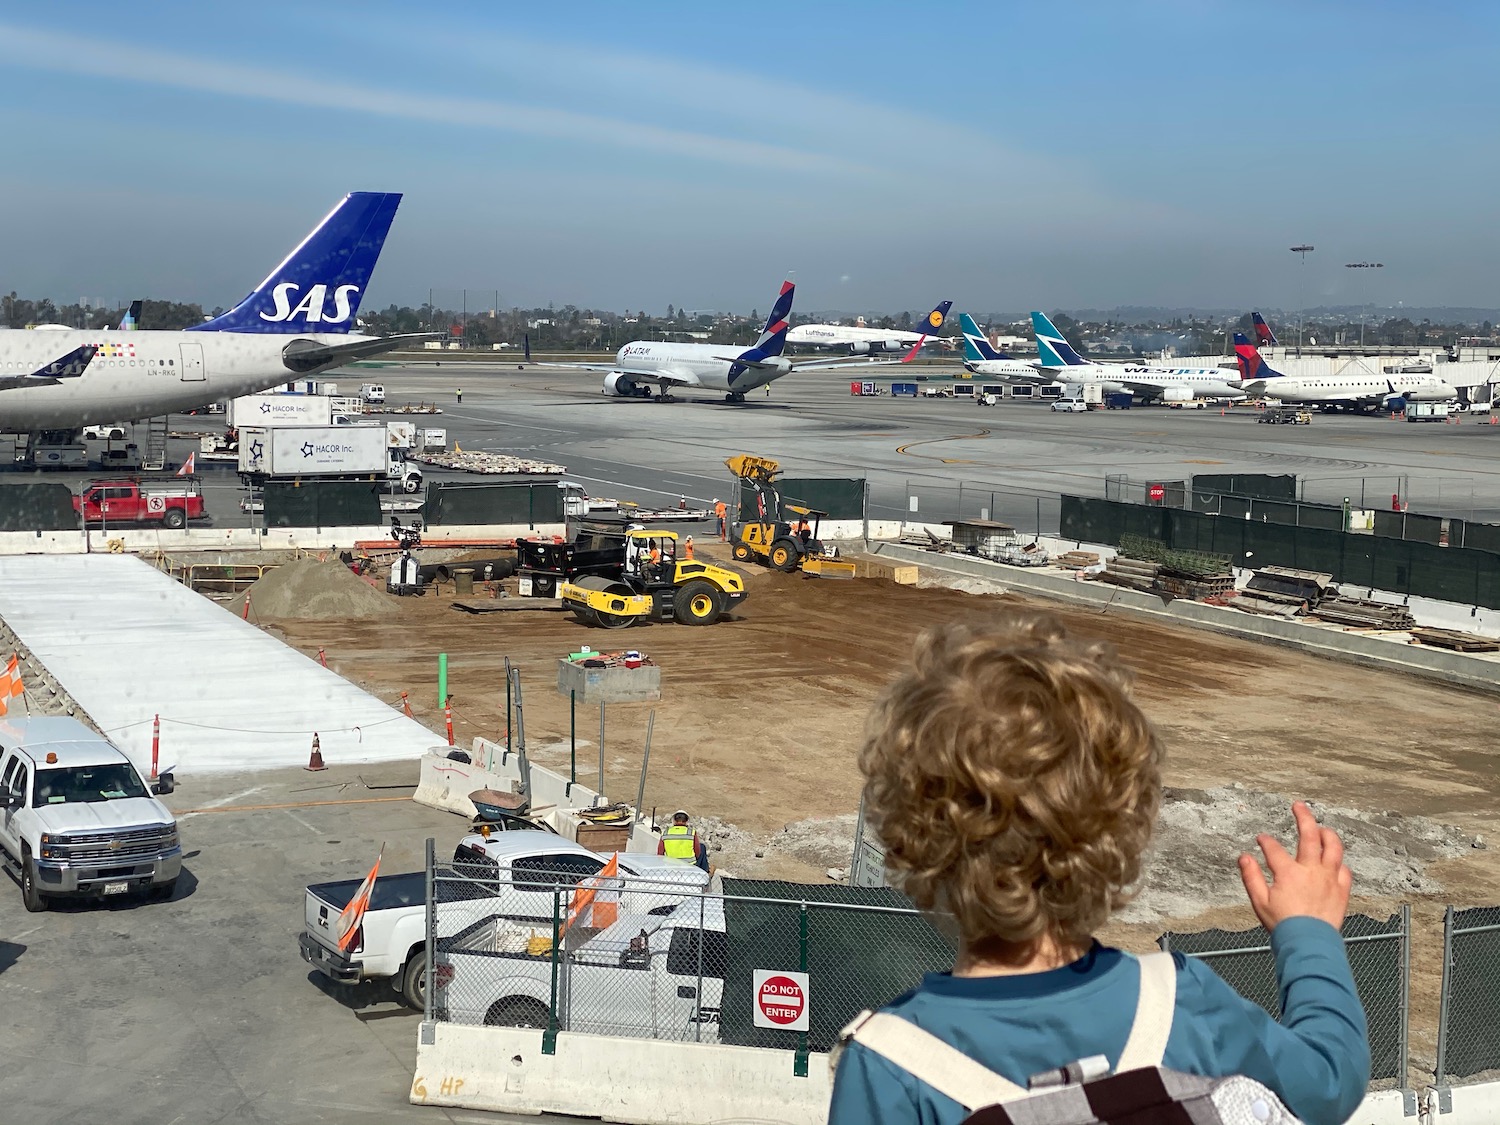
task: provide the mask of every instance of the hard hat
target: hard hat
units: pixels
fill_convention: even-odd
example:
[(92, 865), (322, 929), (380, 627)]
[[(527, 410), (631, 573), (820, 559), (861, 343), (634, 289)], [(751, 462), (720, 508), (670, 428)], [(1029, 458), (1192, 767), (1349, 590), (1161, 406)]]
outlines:
[(679, 809), (673, 815), (673, 819), (675, 820), (679, 818), (685, 819), (690, 819), (688, 811)]

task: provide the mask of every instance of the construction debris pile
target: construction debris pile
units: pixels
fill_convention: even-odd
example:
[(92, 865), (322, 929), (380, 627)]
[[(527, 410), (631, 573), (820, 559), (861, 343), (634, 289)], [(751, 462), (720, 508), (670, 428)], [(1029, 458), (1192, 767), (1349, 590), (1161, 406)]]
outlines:
[(227, 606), (236, 615), (247, 616), (246, 601), (249, 620), (369, 620), (390, 617), (396, 610), (381, 592), (339, 560), (320, 562), (309, 558), (282, 565), (268, 572)]
[(1013, 526), (993, 520), (971, 520), (967, 521), (945, 521), (952, 529), (954, 552), (968, 554), (1015, 566), (1036, 567), (1050, 565), (1049, 555), (1039, 542), (1026, 540)]
[(623, 668), (656, 667), (655, 661), (638, 650), (623, 650), (606, 653), (592, 650), (586, 647), (580, 651), (568, 654), (567, 660), (591, 668)]
[(518, 474), (559, 475), (566, 472), (565, 466), (543, 461), (503, 454), (483, 452), (470, 452), (457, 449), (450, 451), (416, 452), (409, 455), (409, 459), (434, 466), (457, 471), (488, 475), (514, 475)]
[(1228, 557), (1193, 551), (1168, 548), (1158, 541), (1128, 534), (1122, 536), (1118, 555), (1107, 563), (1103, 572), (1098, 575), (1099, 580), (1143, 591), (1196, 600), (1220, 600), (1234, 594), (1234, 579)]
[(1386, 631), (1405, 631), (1415, 626), (1415, 620), (1405, 606), (1343, 596), (1332, 582), (1332, 574), (1268, 565), (1253, 573), (1245, 589), (1231, 603), (1235, 608), (1251, 613), (1288, 618), (1304, 616), (1343, 626)]

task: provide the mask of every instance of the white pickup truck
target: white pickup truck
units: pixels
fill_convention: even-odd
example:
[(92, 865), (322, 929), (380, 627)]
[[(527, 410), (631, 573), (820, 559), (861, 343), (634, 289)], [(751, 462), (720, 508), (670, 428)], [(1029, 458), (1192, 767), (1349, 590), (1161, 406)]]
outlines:
[(664, 913), (622, 913), (613, 924), (575, 944), (567, 940), (553, 959), (550, 927), (539, 944), (534, 933), (501, 916), (486, 917), (437, 943), (433, 1009), (438, 1018), (456, 1023), (547, 1028), (554, 1000), (553, 973), (556, 964), (556, 1013), (558, 1030), (616, 1036), (717, 1042), (728, 953), (722, 897), (704, 895), (691, 897)]
[[(557, 886), (564, 889), (562, 907), (567, 908), (567, 891), (601, 871), (607, 858), (560, 836), (539, 830), (465, 836), (452, 857), (456, 875), (443, 878), (438, 885), (440, 940), (467, 931), (473, 924), (496, 918), (529, 925), (551, 936)], [(385, 978), (413, 1009), (425, 1007), (427, 905), (425, 872), (379, 875), (354, 943), (346, 953), (337, 950), (336, 921), (362, 881), (358, 879), (312, 885), (306, 889), (304, 932), (299, 937), (300, 955), (317, 971), (341, 984)], [(650, 876), (650, 890), (629, 889), (620, 896), (620, 914), (664, 914), (678, 907), (687, 895), (700, 894), (707, 889), (708, 875), (690, 862), (646, 854), (621, 854), (619, 867), (623, 875)]]
[(182, 854), (175, 817), (152, 793), (171, 793), (173, 776), (165, 772), (149, 788), (126, 755), (72, 717), (31, 717), (0, 720), (0, 857), (16, 871), (26, 911), (45, 911), (49, 898), (101, 896), (146, 892), (170, 898), (181, 870)]

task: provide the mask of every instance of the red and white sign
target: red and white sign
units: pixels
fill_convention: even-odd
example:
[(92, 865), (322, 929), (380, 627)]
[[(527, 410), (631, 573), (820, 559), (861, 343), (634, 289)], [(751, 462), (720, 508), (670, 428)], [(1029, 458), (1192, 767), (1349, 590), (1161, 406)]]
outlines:
[(1163, 485), (1159, 484), (1150, 484), (1148, 491), (1148, 497), (1151, 502), (1160, 502), (1164, 500), (1165, 496), (1165, 489)]
[(754, 1027), (804, 1032), (809, 1029), (809, 986), (808, 973), (757, 969), (753, 971)]

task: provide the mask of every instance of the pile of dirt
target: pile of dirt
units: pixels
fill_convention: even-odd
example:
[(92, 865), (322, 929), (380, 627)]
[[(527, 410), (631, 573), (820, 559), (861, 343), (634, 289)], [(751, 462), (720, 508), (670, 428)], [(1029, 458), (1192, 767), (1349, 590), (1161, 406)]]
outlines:
[(235, 615), (243, 615), (248, 597), (250, 621), (283, 620), (372, 620), (390, 617), (396, 610), (391, 597), (357, 576), (344, 564), (336, 560), (323, 562), (303, 558), (269, 571), (227, 606)]
[[(1167, 788), (1141, 893), (1116, 919), (1123, 923), (1155, 923), (1163, 919), (1191, 917), (1208, 908), (1244, 903), (1244, 893), (1236, 858), (1246, 850), (1258, 855), (1253, 840), (1258, 833), (1270, 833), (1294, 851), (1296, 838), (1289, 797), (1255, 791), (1236, 783), (1209, 789)], [(1320, 822), (1338, 832), (1345, 845), (1347, 863), (1353, 873), (1355, 893), (1363, 897), (1406, 897), (1441, 893), (1442, 885), (1426, 870), (1430, 863), (1464, 854), (1475, 846), (1473, 840), (1457, 829), (1421, 816), (1378, 813), (1314, 804)]]
[(711, 861), (727, 873), (749, 878), (782, 878), (803, 881), (816, 881), (827, 877), (829, 871), (846, 872), (851, 860), (857, 821), (855, 813), (829, 817), (814, 817), (786, 824), (780, 831), (769, 834), (753, 833), (720, 818), (709, 816), (699, 818), (694, 824), (709, 850)]

